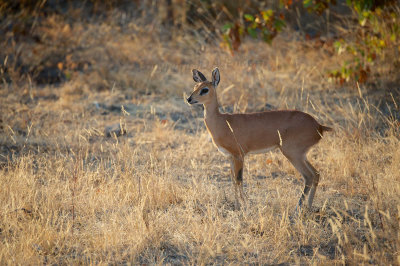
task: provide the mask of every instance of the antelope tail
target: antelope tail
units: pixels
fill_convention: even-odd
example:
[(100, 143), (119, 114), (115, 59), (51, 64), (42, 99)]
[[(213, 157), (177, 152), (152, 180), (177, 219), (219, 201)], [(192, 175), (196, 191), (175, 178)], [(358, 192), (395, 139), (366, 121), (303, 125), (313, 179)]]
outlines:
[(333, 128), (321, 125), (320, 124), (318, 130), (322, 137), (323, 132), (326, 131), (333, 131)]

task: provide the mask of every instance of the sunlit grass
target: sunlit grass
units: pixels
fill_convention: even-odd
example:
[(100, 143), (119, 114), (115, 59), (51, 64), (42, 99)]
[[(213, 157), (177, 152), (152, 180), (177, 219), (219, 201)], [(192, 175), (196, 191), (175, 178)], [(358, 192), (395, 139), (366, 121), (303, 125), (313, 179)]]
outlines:
[[(158, 36), (143, 34), (148, 30), (131, 23), (123, 31), (114, 23), (86, 23), (77, 21), (67, 28), (54, 17), (45, 31), (56, 43), (63, 38), (72, 43), (65, 47), (53, 47), (59, 54), (67, 54), (63, 69), (71, 74), (61, 85), (34, 85), (27, 76), (18, 76), (0, 90), (2, 121), (0, 132), (0, 203), (0, 263), (5, 264), (29, 264), (121, 263), (144, 264), (167, 263), (199, 264), (203, 263), (332, 264), (399, 264), (400, 161), (399, 122), (389, 114), (398, 112), (399, 101), (394, 97), (376, 92), (365, 84), (352, 88), (338, 88), (328, 81), (324, 71), (336, 61), (326, 51), (313, 49), (289, 36), (279, 36), (271, 46), (244, 42), (241, 53), (232, 57), (212, 43), (201, 42), (202, 49), (195, 49), (188, 36), (164, 43)], [(278, 151), (246, 158), (244, 174), (245, 192), (249, 200), (246, 208), (234, 210), (234, 192), (229, 175), (229, 162), (213, 146), (202, 122), (201, 107), (190, 107), (184, 103), (184, 95), (190, 93), (193, 83), (190, 70), (197, 67), (208, 77), (213, 66), (219, 66), (221, 73), (219, 101), (226, 110), (253, 111), (268, 109), (267, 103), (277, 108), (295, 108), (313, 114), (318, 121), (333, 128), (309, 154), (310, 160), (322, 174), (312, 211), (292, 221), (293, 211), (303, 187), (303, 179)], [(27, 63), (31, 63), (54, 52), (45, 45), (30, 59), (28, 55), (32, 44), (27, 44), (27, 49), (21, 51)], [(104, 130), (111, 125), (119, 125), (127, 131), (120, 136), (109, 134)]]

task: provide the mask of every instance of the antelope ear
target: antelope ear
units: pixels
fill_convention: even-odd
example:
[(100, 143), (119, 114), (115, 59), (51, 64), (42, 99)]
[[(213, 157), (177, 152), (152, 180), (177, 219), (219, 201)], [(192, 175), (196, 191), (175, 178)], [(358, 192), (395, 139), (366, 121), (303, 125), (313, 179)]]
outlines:
[(207, 80), (205, 76), (199, 71), (195, 69), (193, 69), (192, 72), (193, 74), (193, 78), (195, 82), (203, 82)]
[(214, 87), (217, 87), (220, 81), (220, 73), (218, 67), (216, 67), (212, 72), (212, 83)]

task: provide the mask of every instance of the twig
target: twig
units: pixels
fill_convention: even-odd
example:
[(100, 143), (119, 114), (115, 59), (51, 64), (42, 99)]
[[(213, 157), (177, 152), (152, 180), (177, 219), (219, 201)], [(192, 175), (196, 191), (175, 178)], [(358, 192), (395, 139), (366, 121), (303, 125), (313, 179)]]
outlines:
[(82, 153), (78, 152), (78, 157), (77, 155), (74, 167), (73, 183), (72, 194), (72, 235), (74, 235), (75, 216), (75, 194), (77, 179), (78, 174), (79, 170), (79, 164), (81, 156), (81, 154)]
[(382, 231), (385, 232), (383, 224), (382, 216), (379, 210), (379, 204), (378, 206), (380, 199), (380, 198), (377, 188), (375, 186), (375, 182), (372, 174), (371, 176), (372, 186), (374, 191), (376, 194), (377, 195), (376, 208), (377, 209), (380, 220)]

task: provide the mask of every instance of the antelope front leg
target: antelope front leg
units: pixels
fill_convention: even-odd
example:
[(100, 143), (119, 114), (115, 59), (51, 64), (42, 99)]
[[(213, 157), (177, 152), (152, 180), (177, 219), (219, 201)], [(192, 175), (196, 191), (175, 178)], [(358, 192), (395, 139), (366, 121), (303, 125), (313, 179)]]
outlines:
[(231, 159), (231, 175), (234, 186), (235, 192), (235, 208), (240, 210), (240, 206), (238, 198), (238, 190), (239, 192), (240, 198), (244, 204), (246, 203), (245, 196), (243, 190), (243, 159), (239, 157), (239, 158), (236, 156), (232, 156)]

